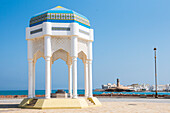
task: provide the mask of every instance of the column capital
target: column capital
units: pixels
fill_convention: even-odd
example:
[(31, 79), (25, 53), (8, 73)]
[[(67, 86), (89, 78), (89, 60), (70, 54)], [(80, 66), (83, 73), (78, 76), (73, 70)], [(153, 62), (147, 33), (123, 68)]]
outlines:
[(33, 59), (28, 59), (28, 62), (33, 62)]
[(50, 61), (51, 59), (51, 57), (47, 56), (45, 56), (45, 60), (46, 60)]
[(72, 57), (73, 62), (74, 61), (77, 61), (77, 57)]
[(87, 63), (90, 64), (92, 63), (92, 59), (87, 59)]
[(76, 39), (74, 38), (78, 38), (78, 35), (72, 35), (71, 38)]
[(51, 38), (51, 35), (47, 34), (46, 34), (42, 36), (44, 36), (44, 38)]
[(83, 60), (83, 63), (84, 65), (87, 64), (87, 60)]
[(72, 64), (67, 64), (68, 67), (72, 66)]

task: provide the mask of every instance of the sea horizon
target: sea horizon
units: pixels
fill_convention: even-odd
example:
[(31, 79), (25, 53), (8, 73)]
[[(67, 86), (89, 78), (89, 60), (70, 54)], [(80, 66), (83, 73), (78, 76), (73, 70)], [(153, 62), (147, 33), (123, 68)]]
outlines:
[[(94, 91), (93, 89), (93, 94), (97, 94), (97, 95), (105, 93), (106, 94), (112, 94), (110, 93), (119, 94), (131, 94), (146, 95), (151, 95), (156, 93), (154, 92), (104, 92)], [(0, 95), (28, 95), (28, 90), (0, 90)], [(38, 95), (45, 95), (45, 90), (35, 90), (35, 94)], [(78, 89), (77, 91), (79, 95), (82, 94), (86, 93), (85, 92), (85, 90), (83, 89)], [(158, 95), (170, 95), (170, 92), (158, 92)], [(68, 90), (67, 89), (62, 89), (65, 91), (66, 91), (67, 94), (68, 92)], [(58, 90), (52, 90), (52, 93), (54, 93)]]

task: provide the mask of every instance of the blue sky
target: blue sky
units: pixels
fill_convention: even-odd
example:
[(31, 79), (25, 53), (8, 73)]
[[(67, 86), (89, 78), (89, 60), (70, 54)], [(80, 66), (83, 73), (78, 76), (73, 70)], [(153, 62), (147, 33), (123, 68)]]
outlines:
[[(27, 77), (28, 79), (27, 52), (27, 43), (25, 39), (25, 29), (29, 24), (29, 19), (34, 15), (38, 13), (55, 7), (59, 5), (69, 9), (71, 9), (85, 16), (90, 20), (91, 26), (95, 32), (95, 39), (93, 47), (94, 58), (93, 63), (93, 88), (100, 88), (102, 84), (111, 83), (115, 83), (117, 78), (119, 78), (121, 84), (126, 85), (134, 83), (145, 83), (154, 84), (154, 58), (153, 48), (158, 47), (158, 84), (170, 84), (170, 9), (170, 1), (166, 0), (100, 0), (84, 0), (80, 2), (79, 0), (0, 0), (0, 51), (0, 90), (23, 89), (27, 89), (28, 84)], [(56, 60), (52, 68), (52, 89), (64, 88), (67, 89), (68, 85), (67, 64), (61, 60)], [(41, 58), (37, 61), (36, 68), (36, 89), (45, 89), (45, 61)], [(82, 61), (78, 59), (78, 88), (80, 89), (84, 88), (83, 65)]]

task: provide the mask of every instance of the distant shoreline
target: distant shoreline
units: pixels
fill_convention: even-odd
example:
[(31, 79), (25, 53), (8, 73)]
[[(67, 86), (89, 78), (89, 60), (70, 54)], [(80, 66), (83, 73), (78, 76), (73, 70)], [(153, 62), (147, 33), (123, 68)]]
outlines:
[[(110, 93), (106, 94), (105, 93), (101, 94), (93, 94), (94, 97), (103, 97), (101, 98), (106, 97), (123, 97), (121, 98), (129, 97), (144, 98), (153, 98), (156, 96), (154, 94), (150, 95), (142, 94), (141, 95), (137, 94), (121, 94), (117, 93), (119, 94)], [(29, 96), (25, 95), (0, 95), (0, 98), (26, 98)], [(170, 99), (170, 95), (158, 95), (159, 98), (165, 98)], [(45, 95), (36, 95), (36, 97), (45, 97)], [(83, 97), (85, 95), (83, 94), (79, 94), (79, 97)]]
[[(93, 94), (98, 96), (107, 95), (126, 95), (124, 96), (131, 95), (153, 95), (156, 93), (154, 92), (145, 92), (147, 91), (143, 92), (105, 92), (97, 91), (93, 90)], [(10, 90), (2, 91), (1, 89), (0, 94), (0, 96), (7, 96), (11, 97), (8, 95), (16, 96), (13, 98), (18, 97), (25, 95), (28, 95), (28, 91), (26, 90)], [(40, 96), (41, 95), (45, 95), (45, 90), (35, 90), (35, 94)], [(85, 94), (85, 91), (81, 89), (80, 89), (78, 90), (77, 91), (78, 95), (82, 95)], [(158, 95), (170, 95), (170, 92), (158, 92)], [(52, 90), (52, 93), (54, 93), (58, 90)], [(68, 93), (68, 90), (63, 90), (67, 92), (65, 93)]]
[[(155, 92), (156, 91), (129, 91), (131, 90), (127, 91), (112, 91), (110, 90), (108, 91), (108, 89), (95, 89), (94, 92)], [(157, 91), (160, 92), (169, 92), (170, 94), (170, 91)]]

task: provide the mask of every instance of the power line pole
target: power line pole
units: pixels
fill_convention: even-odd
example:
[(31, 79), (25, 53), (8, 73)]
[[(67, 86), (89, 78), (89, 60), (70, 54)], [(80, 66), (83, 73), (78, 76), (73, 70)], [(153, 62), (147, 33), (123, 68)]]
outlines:
[(158, 49), (154, 48), (155, 54), (155, 91), (156, 95), (155, 93), (155, 98), (158, 98), (157, 89), (157, 74), (156, 61), (156, 50)]

